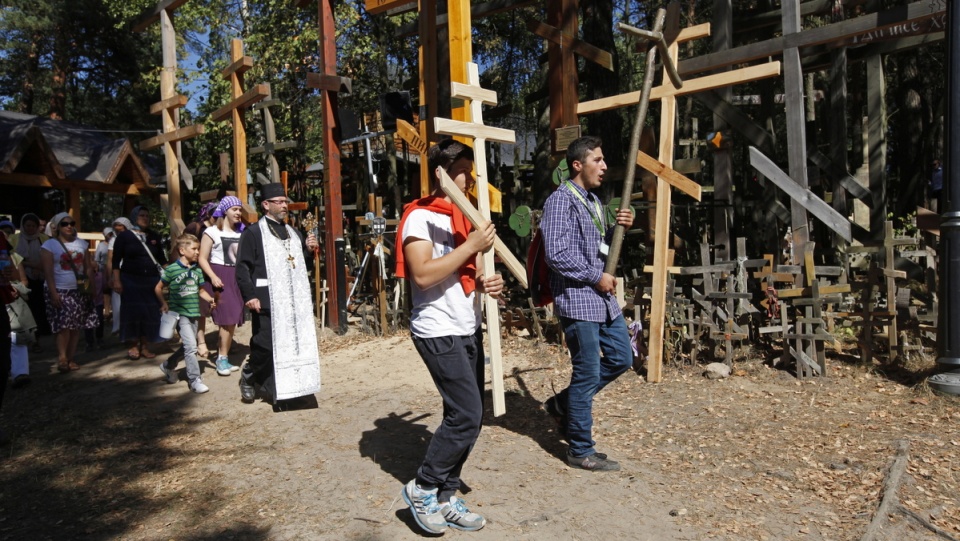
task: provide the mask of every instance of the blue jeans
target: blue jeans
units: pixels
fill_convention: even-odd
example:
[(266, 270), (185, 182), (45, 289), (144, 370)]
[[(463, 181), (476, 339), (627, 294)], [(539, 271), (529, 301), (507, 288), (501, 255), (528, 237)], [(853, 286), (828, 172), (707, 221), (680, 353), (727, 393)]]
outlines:
[(569, 444), (568, 455), (575, 457), (586, 457), (595, 453), (592, 431), (592, 409), (593, 399), (596, 394), (632, 366), (633, 357), (628, 331), (624, 319), (621, 315), (614, 320), (602, 323), (576, 320), (560, 317), (567, 344), (571, 352), (572, 372), (570, 386), (558, 394), (558, 403), (565, 410), (567, 417), (567, 437)]
[(178, 321), (178, 328), (182, 344), (180, 348), (166, 360), (164, 364), (167, 369), (176, 369), (180, 357), (182, 354), (185, 363), (188, 382), (191, 384), (201, 377), (197, 354), (198, 343), (197, 338), (198, 325), (199, 317), (193, 317), (181, 316)]

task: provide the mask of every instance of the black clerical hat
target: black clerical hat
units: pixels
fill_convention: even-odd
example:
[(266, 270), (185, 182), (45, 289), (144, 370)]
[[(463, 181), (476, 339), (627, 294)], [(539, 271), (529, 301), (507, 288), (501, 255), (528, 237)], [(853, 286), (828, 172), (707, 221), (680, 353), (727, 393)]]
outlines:
[(281, 197), (286, 197), (286, 194), (282, 184), (278, 183), (270, 183), (262, 186), (260, 190), (261, 196), (261, 200), (265, 201), (268, 200)]

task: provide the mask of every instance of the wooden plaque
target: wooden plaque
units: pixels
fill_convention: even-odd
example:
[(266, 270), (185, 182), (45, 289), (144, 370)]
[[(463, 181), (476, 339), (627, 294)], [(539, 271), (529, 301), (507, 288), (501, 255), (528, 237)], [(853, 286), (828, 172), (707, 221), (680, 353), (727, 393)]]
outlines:
[(581, 135), (581, 129), (579, 125), (569, 126), (556, 129), (554, 133), (554, 145), (553, 152), (556, 153), (565, 152), (569, 145), (571, 143)]

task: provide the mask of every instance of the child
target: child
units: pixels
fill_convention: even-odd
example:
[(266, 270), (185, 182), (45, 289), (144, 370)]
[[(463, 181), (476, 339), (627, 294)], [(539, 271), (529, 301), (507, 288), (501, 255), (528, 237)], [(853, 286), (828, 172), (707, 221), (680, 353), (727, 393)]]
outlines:
[[(197, 356), (197, 328), (200, 315), (199, 301), (201, 297), (213, 306), (216, 304), (214, 298), (200, 287), (204, 281), (202, 272), (197, 264), (200, 251), (200, 242), (193, 234), (183, 234), (176, 240), (179, 259), (165, 268), (160, 280), (155, 287), (155, 293), (161, 304), (161, 314), (172, 310), (179, 315), (179, 332), (183, 346), (159, 366), (167, 383), (173, 384), (178, 381), (177, 367), (178, 355), (182, 353), (184, 357), (189, 387), (192, 391), (199, 394), (206, 393), (210, 389), (202, 382)], [(163, 296), (162, 289), (165, 284), (169, 286), (169, 304)]]

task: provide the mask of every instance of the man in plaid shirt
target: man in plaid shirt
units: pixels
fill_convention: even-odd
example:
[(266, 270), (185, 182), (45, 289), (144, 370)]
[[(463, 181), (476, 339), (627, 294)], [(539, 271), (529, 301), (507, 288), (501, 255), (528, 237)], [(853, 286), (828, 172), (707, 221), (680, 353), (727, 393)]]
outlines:
[[(595, 395), (632, 365), (633, 358), (627, 327), (615, 296), (616, 278), (604, 270), (609, 238), (602, 205), (596, 195), (589, 191), (600, 187), (606, 167), (599, 137), (586, 136), (573, 141), (567, 149), (566, 159), (571, 176), (545, 202), (541, 226), (554, 303), (570, 350), (573, 370), (569, 386), (545, 402), (544, 407), (558, 422), (569, 444), (567, 460), (572, 467), (595, 471), (620, 470), (619, 464), (595, 450), (592, 435), (592, 403)], [(633, 222), (631, 210), (622, 210), (617, 213), (617, 223), (629, 229)]]

